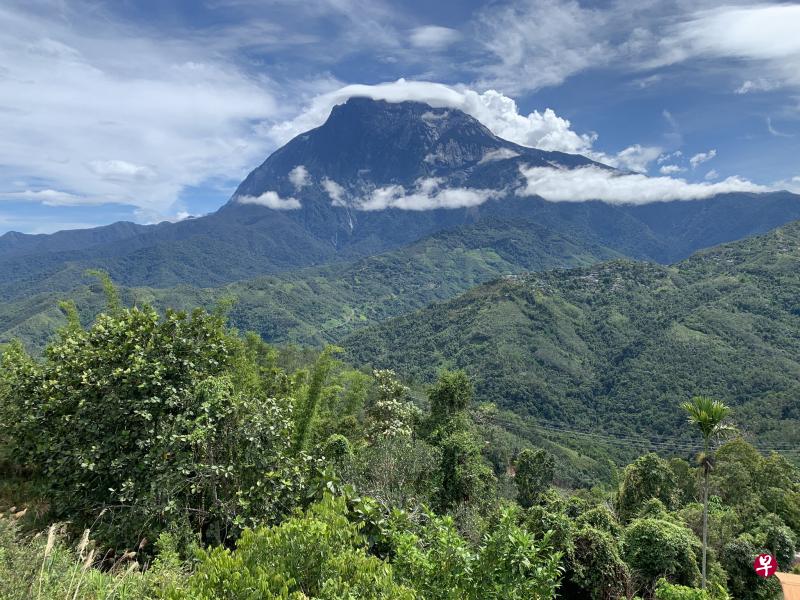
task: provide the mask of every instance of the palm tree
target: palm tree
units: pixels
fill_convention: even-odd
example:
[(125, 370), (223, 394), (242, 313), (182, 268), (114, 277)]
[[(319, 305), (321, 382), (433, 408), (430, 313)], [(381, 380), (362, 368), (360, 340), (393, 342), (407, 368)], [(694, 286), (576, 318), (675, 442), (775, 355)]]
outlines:
[(704, 480), (703, 501), (702, 561), (702, 588), (706, 589), (706, 569), (708, 517), (708, 505), (709, 473), (712, 467), (711, 446), (713, 439), (718, 437), (722, 434), (734, 428), (730, 425), (723, 423), (730, 412), (730, 408), (721, 401), (702, 396), (695, 396), (690, 402), (686, 402), (680, 405), (689, 415), (689, 423), (697, 427), (703, 436), (704, 450), (700, 458), (700, 462), (703, 467)]

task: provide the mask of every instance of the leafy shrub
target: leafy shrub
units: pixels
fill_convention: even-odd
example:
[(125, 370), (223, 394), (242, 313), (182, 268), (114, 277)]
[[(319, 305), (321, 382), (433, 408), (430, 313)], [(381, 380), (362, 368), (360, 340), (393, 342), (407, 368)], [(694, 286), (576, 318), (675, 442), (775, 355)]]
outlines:
[(678, 493), (675, 475), (667, 462), (653, 453), (639, 457), (634, 463), (625, 468), (618, 496), (618, 511), (621, 521), (626, 522), (637, 516), (645, 502), (654, 498), (659, 500), (669, 509), (673, 508)]
[(694, 585), (699, 579), (700, 574), (697, 566), (696, 555), (700, 543), (690, 530), (672, 522), (658, 519), (646, 518), (633, 521), (624, 531), (622, 545), (622, 552), (625, 562), (630, 566), (635, 581), (646, 590), (651, 590), (659, 578), (664, 577), (673, 582), (685, 585)]
[(535, 450), (524, 449), (517, 458), (514, 480), (518, 493), (518, 502), (525, 508), (529, 507), (538, 501), (539, 497), (552, 483), (555, 471), (555, 460), (552, 454), (540, 448)]
[(168, 595), (171, 600), (198, 600), (270, 598), (297, 599), (314, 598), (330, 600), (345, 598), (352, 600), (414, 600), (413, 591), (394, 581), (391, 565), (367, 553), (358, 526), (348, 521), (345, 500), (327, 495), (321, 502), (312, 506), (305, 514), (292, 517), (277, 526), (245, 531), (234, 550), (218, 547), (200, 553), (198, 567), (185, 584), (173, 586)]
[(621, 557), (617, 541), (608, 532), (586, 525), (574, 534), (572, 548), (567, 561), (568, 567), (563, 597), (576, 600), (586, 598), (593, 600), (613, 600), (626, 597), (626, 593), (630, 585), (630, 571)]
[(728, 590), (736, 600), (763, 600), (780, 598), (781, 589), (776, 577), (766, 578), (759, 577), (753, 568), (753, 561), (762, 549), (756, 547), (750, 536), (741, 536), (726, 544), (720, 557), (720, 561), (728, 576)]
[(80, 526), (92, 524), (95, 534), (107, 544), (131, 548), (144, 537), (154, 539), (166, 526), (204, 532), (212, 540), (221, 541), (240, 527), (283, 515), (300, 493), (306, 458), (291, 452), (291, 401), (267, 398), (256, 387), (233, 383), (245, 379), (238, 373), (247, 367), (238, 341), (226, 333), (222, 317), (197, 310), (190, 315), (169, 311), (161, 319), (154, 309), (148, 307), (120, 310), (100, 316), (88, 331), (72, 325), (46, 351), (43, 362), (35, 361), (15, 344), (2, 355), (0, 378), (10, 383), (0, 401), (0, 419), (17, 463), (29, 467), (41, 481), (58, 518), (68, 519)]
[(428, 522), (417, 530), (401, 527), (392, 536), (395, 549), (393, 563), (396, 578), (417, 591), (418, 597), (433, 600), (465, 599), (470, 600), (544, 600), (554, 597), (558, 584), (561, 554), (551, 548), (549, 534), (538, 540), (516, 524), (517, 514), (512, 508), (502, 513), (496, 526), (491, 529), (476, 550), (459, 535), (452, 518), (429, 515)]
[(655, 591), (655, 600), (711, 600), (711, 596), (705, 590), (679, 585), (671, 584), (662, 578), (657, 583)]

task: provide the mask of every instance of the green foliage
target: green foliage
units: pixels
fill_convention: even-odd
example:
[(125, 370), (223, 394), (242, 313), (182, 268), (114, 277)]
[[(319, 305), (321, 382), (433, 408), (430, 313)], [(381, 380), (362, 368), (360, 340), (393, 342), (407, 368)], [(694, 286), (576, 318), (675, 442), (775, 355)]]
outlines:
[(754, 545), (750, 536), (742, 536), (725, 545), (721, 555), (720, 561), (728, 576), (728, 589), (735, 600), (776, 600), (781, 597), (780, 584), (775, 577), (765, 579), (759, 576), (753, 568), (754, 559), (762, 550)]
[(14, 461), (32, 470), (46, 490), (56, 515), (67, 517), (78, 526), (91, 525), (105, 543), (131, 548), (145, 536), (153, 540), (164, 527), (181, 524), (219, 541), (246, 524), (279, 517), (301, 494), (305, 457), (291, 458), (289, 445), (293, 426), (290, 401), (264, 397), (256, 383), (238, 390), (233, 383), (247, 367), (239, 342), (227, 334), (221, 318), (198, 310), (189, 315), (168, 311), (163, 318), (146, 306), (101, 315), (89, 330), (69, 328), (47, 350), (43, 362), (36, 362), (14, 345), (3, 354), (2, 379), (10, 384), (0, 400), (4, 436), (10, 440)]
[(581, 513), (575, 520), (576, 524), (580, 526), (589, 526), (605, 532), (609, 534), (615, 539), (619, 538), (622, 531), (622, 527), (610, 509), (606, 506), (598, 506)]
[(619, 491), (617, 502), (617, 508), (621, 521), (626, 522), (638, 515), (646, 501), (654, 498), (659, 500), (668, 508), (672, 508), (675, 504), (677, 489), (674, 473), (667, 462), (654, 453), (650, 453), (639, 458), (625, 469)]
[(730, 413), (730, 408), (721, 401), (704, 396), (694, 396), (690, 402), (681, 403), (681, 407), (688, 413), (688, 422), (699, 430), (703, 438), (706, 448), (708, 448), (710, 441), (725, 432), (727, 428), (724, 422)]
[(419, 597), (428, 600), (499, 600), (503, 599), (518, 600), (529, 599), (542, 600), (554, 597), (558, 584), (560, 554), (550, 547), (549, 534), (538, 540), (517, 525), (514, 510), (507, 510), (502, 513), (496, 525), (475, 550), (459, 535), (452, 518), (429, 516), (426, 523), (415, 531), (401, 524), (392, 535), (395, 552), (393, 564), (397, 578), (415, 588)]
[(705, 590), (678, 585), (669, 583), (667, 580), (662, 578), (657, 583), (655, 591), (655, 600), (711, 600), (711, 596)]
[(317, 416), (318, 406), (323, 393), (324, 384), (334, 366), (333, 354), (340, 352), (338, 347), (329, 346), (321, 353), (312, 370), (309, 383), (305, 394), (297, 409), (295, 431), (293, 445), (296, 452), (305, 450), (310, 431)]
[(441, 452), (441, 485), (439, 499), (439, 505), (442, 510), (451, 509), (462, 503), (481, 503), (488, 498), (493, 489), (494, 477), (489, 466), (485, 462), (481, 453), (481, 448), (471, 431), (464, 429), (457, 429), (443, 438), (437, 445)]
[(32, 598), (39, 600), (95, 600), (99, 598), (110, 600), (142, 600), (159, 598), (161, 590), (181, 580), (185, 576), (168, 537), (160, 539), (160, 557), (142, 574), (138, 561), (141, 557), (132, 552), (102, 571), (94, 567), (101, 557), (86, 533), (77, 547), (70, 547), (63, 538), (59, 525), (54, 525), (44, 534), (28, 539), (21, 534), (18, 527), (10, 519), (0, 518), (0, 598), (7, 600), (28, 600)]
[(698, 583), (700, 575), (697, 564), (696, 555), (700, 548), (700, 543), (690, 530), (680, 525), (660, 519), (646, 518), (634, 520), (625, 530), (622, 541), (622, 556), (631, 569), (635, 581), (644, 589), (648, 591), (653, 589), (658, 579), (664, 577), (672, 582), (690, 586)]
[(573, 546), (567, 561), (568, 567), (563, 597), (569, 599), (589, 598), (593, 600), (608, 600), (625, 598), (630, 585), (630, 573), (628, 567), (621, 558), (617, 540), (609, 532), (585, 525), (575, 533), (572, 542)]
[(346, 598), (357, 600), (385, 599), (412, 600), (415, 596), (412, 590), (394, 581), (392, 567), (374, 556), (368, 556), (358, 525), (348, 521), (345, 500), (326, 496), (321, 502), (311, 507), (305, 515), (297, 515), (274, 527), (245, 531), (234, 550), (218, 547), (200, 553), (198, 566), (185, 585), (176, 586), (169, 594), (170, 599), (213, 600), (224, 598), (232, 600), (259, 598), (293, 599), (312, 598), (331, 600)]
[[(407, 380), (430, 383), (440, 368), (466, 369), (476, 382), (476, 399), (525, 416), (527, 438), (536, 445), (544, 427), (565, 427), (627, 437), (625, 445), (591, 438), (582, 441), (568, 434), (546, 434), (550, 439), (574, 449), (578, 455), (598, 456), (602, 452), (622, 464), (651, 448), (646, 439), (637, 447), (634, 440), (652, 436), (678, 437), (691, 444), (692, 436), (678, 405), (699, 391), (724, 400), (736, 411), (736, 418), (763, 447), (797, 447), (800, 443), (800, 415), (795, 401), (800, 394), (800, 340), (796, 299), (800, 294), (800, 225), (793, 224), (769, 234), (714, 248), (670, 267), (620, 261), (590, 267), (498, 279), (458, 297), (355, 333), (340, 341), (351, 361), (379, 368), (392, 367)], [(571, 462), (577, 470), (580, 458), (573, 456)]]
[(517, 458), (514, 479), (518, 494), (517, 498), (519, 503), (526, 508), (531, 506), (537, 502), (539, 497), (552, 483), (555, 472), (555, 460), (552, 454), (540, 448), (535, 450), (524, 449)]
[(430, 402), (431, 418), (431, 429), (434, 430), (456, 416), (462, 414), (472, 403), (474, 396), (474, 386), (464, 371), (443, 371), (434, 385), (427, 391)]
[(396, 437), (411, 438), (414, 426), (421, 420), (421, 411), (408, 399), (409, 389), (400, 382), (392, 370), (377, 370), (372, 373), (377, 385), (377, 398), (369, 409), (368, 437), (374, 442)]

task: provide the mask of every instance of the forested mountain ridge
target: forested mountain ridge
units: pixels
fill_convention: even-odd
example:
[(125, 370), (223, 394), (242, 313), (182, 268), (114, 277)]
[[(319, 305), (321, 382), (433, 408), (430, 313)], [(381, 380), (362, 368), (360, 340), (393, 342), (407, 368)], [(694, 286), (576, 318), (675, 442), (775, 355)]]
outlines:
[[(725, 194), (702, 200), (661, 202), (644, 205), (619, 205), (602, 202), (553, 202), (517, 195), (523, 166), (556, 166), (567, 169), (598, 165), (586, 157), (522, 147), (497, 137), (475, 119), (458, 110), (437, 108), (418, 102), (393, 103), (356, 98), (334, 108), (324, 125), (300, 135), (272, 154), (244, 180), (227, 204), (212, 214), (177, 222), (145, 226), (122, 222), (101, 228), (32, 236), (11, 232), (0, 237), (0, 300), (12, 300), (43, 292), (71, 290), (85, 268), (104, 268), (120, 285), (164, 288), (182, 285), (209, 287), (302, 268), (353, 260), (400, 248), (440, 232), (498, 219), (532, 224), (531, 237), (543, 227), (581, 244), (600, 245), (631, 258), (669, 263), (686, 257), (701, 248), (759, 233), (800, 217), (800, 197), (789, 192)], [(376, 202), (387, 195), (396, 200), (401, 189), (418, 204), (404, 207)], [(454, 190), (472, 199), (466, 203), (445, 203), (437, 194)]]
[[(601, 245), (571, 239), (533, 223), (496, 219), (488, 219), (478, 223), (441, 232), (400, 249), (348, 262), (297, 270), (243, 281), (217, 288), (182, 286), (171, 288), (123, 288), (122, 293), (129, 303), (149, 301), (160, 307), (179, 307), (210, 306), (227, 295), (237, 299), (230, 313), (231, 323), (242, 330), (257, 331), (266, 341), (317, 344), (335, 341), (354, 329), (420, 308), (434, 301), (444, 300), (503, 274), (588, 264), (620, 255)], [(85, 320), (89, 320), (102, 309), (103, 299), (95, 280), (80, 273), (78, 280), (87, 283), (67, 293), (47, 292), (0, 304), (0, 339), (20, 338), (33, 347), (40, 347), (65, 320), (58, 307), (58, 301), (67, 297), (74, 299)]]
[(702, 251), (670, 267), (624, 260), (575, 269), (506, 277), (474, 289), (457, 298), (355, 333), (341, 341), (352, 361), (382, 367), (390, 364), (406, 377), (429, 382), (439, 367), (464, 368), (477, 380), (477, 397), (543, 421), (618, 433), (674, 434), (684, 422), (677, 405), (696, 392), (726, 399), (735, 406), (745, 430), (765, 443), (800, 444), (800, 223), (796, 222), (764, 235)]

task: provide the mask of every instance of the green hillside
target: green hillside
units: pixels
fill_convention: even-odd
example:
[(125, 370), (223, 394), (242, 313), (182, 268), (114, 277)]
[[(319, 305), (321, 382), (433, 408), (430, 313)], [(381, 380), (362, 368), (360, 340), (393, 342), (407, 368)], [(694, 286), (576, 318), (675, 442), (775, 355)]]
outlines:
[(458, 297), (350, 335), (344, 341), (350, 361), (381, 367), (390, 365), (412, 381), (429, 382), (441, 367), (466, 369), (478, 383), (477, 398), (534, 417), (537, 421), (616, 434), (671, 435), (682, 428), (684, 418), (677, 405), (698, 392), (722, 398), (734, 405), (743, 430), (770, 447), (797, 447), (800, 442), (800, 223), (794, 223), (766, 235), (709, 249), (671, 267), (622, 260), (576, 269), (501, 278)]
[[(574, 241), (535, 224), (496, 219), (440, 233), (402, 249), (352, 262), (340, 263), (257, 278), (217, 288), (199, 288), (186, 285), (170, 288), (130, 288), (122, 291), (128, 303), (148, 301), (158, 306), (188, 308), (212, 305), (226, 295), (238, 300), (231, 313), (232, 323), (239, 329), (257, 331), (267, 341), (315, 344), (338, 339), (356, 328), (415, 310), (435, 301), (446, 300), (472, 287), (503, 274), (589, 264), (619, 255), (599, 245)], [(0, 339), (21, 338), (33, 348), (41, 347), (56, 328), (65, 322), (58, 308), (58, 299), (74, 298), (86, 323), (104, 306), (99, 287), (87, 287), (91, 280), (73, 272), (73, 280), (85, 284), (67, 293), (44, 292), (25, 299), (0, 304)]]

